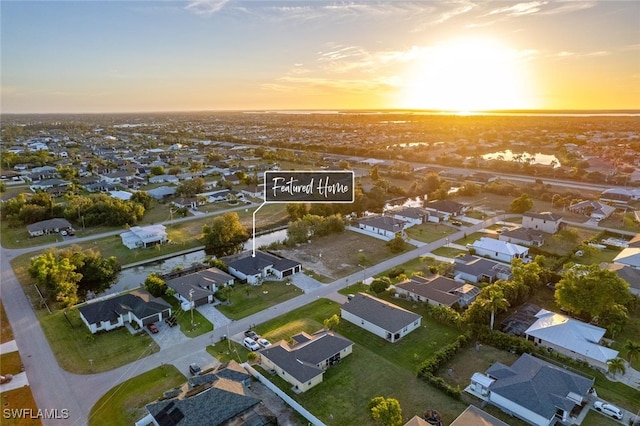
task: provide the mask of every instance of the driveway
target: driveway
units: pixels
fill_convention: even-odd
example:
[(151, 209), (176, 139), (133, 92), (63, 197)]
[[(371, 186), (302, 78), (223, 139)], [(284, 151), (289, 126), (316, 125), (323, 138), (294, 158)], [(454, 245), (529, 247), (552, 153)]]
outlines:
[(290, 277), (291, 281), (294, 285), (302, 290), (306, 293), (310, 292), (322, 287), (323, 285), (322, 283), (309, 276), (308, 276), (303, 273), (296, 273)]

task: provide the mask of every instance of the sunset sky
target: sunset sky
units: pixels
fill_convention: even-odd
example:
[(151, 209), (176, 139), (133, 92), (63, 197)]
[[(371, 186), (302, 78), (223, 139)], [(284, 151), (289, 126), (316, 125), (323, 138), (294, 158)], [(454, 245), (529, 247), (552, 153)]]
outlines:
[(63, 112), (120, 112), (282, 109), (373, 109), (406, 108), (463, 111), (495, 109), (640, 109), (640, 1), (534, 1), (514, 2), (486, 1), (355, 1), (351, 2), (299, 1), (89, 1), (4, 1), (0, 2), (1, 104), (2, 113)]

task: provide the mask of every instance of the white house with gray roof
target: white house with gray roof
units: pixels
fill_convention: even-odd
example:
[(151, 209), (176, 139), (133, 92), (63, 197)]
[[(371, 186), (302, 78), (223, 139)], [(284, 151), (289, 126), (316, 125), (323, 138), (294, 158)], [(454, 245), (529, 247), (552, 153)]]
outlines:
[(341, 318), (354, 324), (392, 343), (397, 341), (420, 326), (422, 317), (417, 314), (375, 297), (362, 293), (358, 293), (349, 301), (341, 306)]
[(259, 350), (261, 366), (268, 371), (273, 370), (280, 377), (292, 385), (292, 390), (297, 393), (305, 392), (323, 381), (323, 374), (326, 369), (339, 363), (341, 359), (352, 353), (353, 343), (347, 339), (328, 331), (321, 331), (312, 335), (302, 332), (292, 337), (293, 345), (283, 340)]
[(392, 240), (397, 234), (404, 235), (404, 231), (409, 223), (405, 221), (394, 218), (396, 217), (386, 216), (373, 216), (371, 217), (363, 218), (358, 220), (357, 230), (365, 234), (387, 241)]
[(583, 409), (589, 410), (587, 399), (596, 379), (584, 377), (525, 353), (509, 367), (497, 361), (484, 373), (474, 373), (471, 379), (471, 384), (464, 390), (496, 406), (505, 412), (521, 419), (532, 425), (541, 426), (555, 425), (558, 421), (564, 424), (577, 424), (576, 419)]
[(274, 279), (282, 279), (302, 271), (302, 265), (298, 262), (266, 252), (256, 251), (254, 256), (252, 251), (246, 251), (242, 253), (222, 258), (226, 264), (230, 274), (241, 280), (245, 280), (248, 284), (255, 285), (260, 285), (263, 280), (271, 278)]
[(478, 256), (486, 256), (493, 259), (504, 262), (509, 263), (515, 258), (525, 259), (528, 255), (529, 249), (526, 247), (511, 243), (487, 237), (482, 237), (467, 247), (469, 248), (473, 248)]
[(571, 358), (586, 362), (590, 365), (606, 372), (608, 368), (607, 361), (617, 358), (619, 352), (605, 346), (599, 345), (606, 331), (605, 329), (594, 325), (581, 322), (564, 315), (541, 309), (536, 315), (537, 321), (525, 331), (526, 338), (541, 346), (551, 349)]
[(562, 216), (549, 212), (543, 212), (539, 213), (531, 212), (526, 212), (523, 214), (522, 225), (523, 228), (554, 234), (561, 229)]
[(502, 263), (482, 257), (465, 254), (457, 257), (454, 260), (455, 279), (467, 281), (474, 283), (485, 282), (491, 283), (499, 279), (508, 280), (512, 279), (511, 267)]

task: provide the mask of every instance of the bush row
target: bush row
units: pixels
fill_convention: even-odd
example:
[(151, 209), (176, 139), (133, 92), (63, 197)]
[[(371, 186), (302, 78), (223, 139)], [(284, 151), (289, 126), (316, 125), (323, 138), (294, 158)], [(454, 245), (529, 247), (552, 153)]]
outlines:
[(468, 334), (463, 334), (458, 336), (455, 342), (452, 343), (435, 352), (433, 356), (423, 361), (419, 368), (418, 377), (424, 377), (429, 374), (432, 375), (446, 363), (452, 359), (460, 349), (465, 347), (469, 343), (470, 337)]

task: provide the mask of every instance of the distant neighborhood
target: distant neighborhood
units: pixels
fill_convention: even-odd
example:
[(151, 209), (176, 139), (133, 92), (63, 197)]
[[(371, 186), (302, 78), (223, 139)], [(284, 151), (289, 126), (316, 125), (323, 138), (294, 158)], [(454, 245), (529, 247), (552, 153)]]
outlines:
[[(161, 371), (155, 392), (138, 396), (134, 412), (136, 426), (220, 424), (371, 424), (380, 412), (401, 413), (391, 425), (505, 425), (512, 421), (534, 425), (598, 424), (603, 415), (628, 424), (640, 424), (640, 346), (638, 302), (640, 293), (640, 130), (632, 119), (551, 121), (524, 129), (514, 117), (512, 129), (489, 119), (468, 121), (406, 115), (302, 115), (291, 123), (284, 113), (207, 115), (84, 117), (63, 127), (45, 116), (36, 124), (11, 115), (1, 131), (0, 200), (2, 255), (14, 270), (7, 280), (27, 297), (61, 370), (70, 371), (69, 377), (107, 377), (119, 367), (143, 360), (146, 372)], [(354, 171), (354, 203), (265, 203), (265, 174), (281, 170), (325, 172)], [(553, 162), (534, 162), (536, 151), (555, 155)], [(38, 378), (22, 375), (15, 383)], [(88, 397), (92, 406), (102, 394)], [(122, 377), (116, 386), (137, 377)]]

